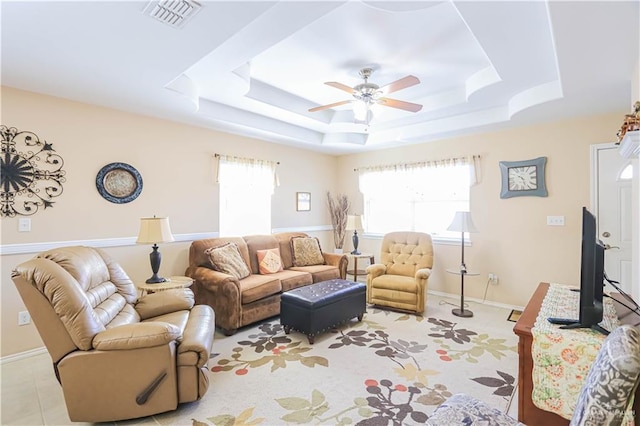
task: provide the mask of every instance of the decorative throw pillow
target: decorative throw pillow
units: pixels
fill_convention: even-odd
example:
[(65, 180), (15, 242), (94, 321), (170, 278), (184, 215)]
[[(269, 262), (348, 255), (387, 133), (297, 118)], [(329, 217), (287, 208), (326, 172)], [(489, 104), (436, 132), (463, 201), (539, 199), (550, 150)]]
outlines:
[(260, 274), (270, 274), (278, 272), (283, 270), (282, 260), (281, 260), (279, 248), (272, 248), (274, 249), (257, 250), (257, 257), (259, 266), (259, 270)]
[(208, 256), (213, 269), (233, 276), (238, 279), (242, 279), (250, 275), (250, 271), (241, 255), (237, 244), (232, 242), (205, 250), (205, 254)]
[(290, 240), (293, 258), (293, 264), (298, 267), (303, 266), (321, 265), (325, 263), (320, 246), (319, 239), (312, 237), (292, 237)]

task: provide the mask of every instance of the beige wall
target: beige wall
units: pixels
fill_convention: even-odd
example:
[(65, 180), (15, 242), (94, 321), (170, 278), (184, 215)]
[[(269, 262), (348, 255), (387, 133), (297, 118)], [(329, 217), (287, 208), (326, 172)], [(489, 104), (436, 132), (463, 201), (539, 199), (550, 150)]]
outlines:
[[(472, 235), (472, 246), (465, 249), (465, 258), (468, 269), (481, 275), (465, 279), (465, 294), (470, 297), (483, 300), (489, 272), (499, 275), (499, 283), (488, 287), (487, 300), (510, 305), (524, 306), (540, 281), (579, 285), (579, 269), (581, 218), (581, 207), (590, 205), (590, 144), (613, 142), (623, 113), (585, 118), (469, 136), (356, 155), (343, 156), (339, 160), (340, 181), (358, 209), (362, 211), (362, 198), (357, 189), (357, 173), (352, 170), (358, 167), (475, 154), (482, 155), (482, 181), (471, 189), (471, 213), (479, 233)], [(549, 196), (500, 199), (501, 179), (499, 161), (515, 161), (535, 158), (547, 156), (546, 180)], [(429, 282), (429, 290), (459, 294), (460, 276), (445, 273), (446, 269), (456, 269), (460, 262), (460, 246), (438, 244), (435, 248), (435, 267)], [(380, 240), (368, 239), (364, 236), (360, 248), (378, 254)], [(565, 227), (546, 226), (547, 215), (565, 215)]]
[[(330, 223), (325, 201), (327, 191), (337, 191), (337, 165), (335, 157), (233, 135), (3, 87), (1, 94), (3, 125), (33, 132), (53, 146), (63, 159), (67, 178), (63, 194), (55, 199), (54, 206), (31, 216), (31, 233), (18, 232), (18, 218), (1, 218), (2, 244), (3, 250), (11, 246), (50, 242), (110, 240), (138, 236), (139, 218), (153, 215), (170, 217), (171, 227), (177, 238), (186, 234), (213, 233), (218, 231), (218, 191), (212, 171), (212, 154), (219, 153), (278, 161), (280, 184), (272, 197), (273, 207), (272, 225), (274, 229), (308, 230), (320, 237), (323, 248), (332, 249), (331, 232), (317, 230), (326, 228)], [(34, 255), (29, 253), (22, 255), (3, 255), (1, 259), (1, 356), (42, 346), (34, 325), (17, 327), (17, 315), (24, 307), (10, 278), (12, 267)], [(118, 205), (104, 200), (97, 191), (95, 181), (97, 171), (110, 162), (123, 162), (133, 165), (143, 177), (143, 192), (131, 203)], [(119, 261), (134, 281), (147, 279), (151, 274), (148, 255), (150, 246), (124, 246), (105, 249)], [(188, 242), (178, 242), (160, 245), (163, 258), (160, 275), (183, 275), (188, 261)], [(295, 212), (295, 191), (312, 192), (312, 208), (310, 212)]]
[[(589, 204), (589, 144), (612, 142), (620, 123), (621, 113), (446, 140), (363, 154), (335, 157), (186, 125), (6, 88), (2, 90), (2, 124), (31, 131), (51, 143), (64, 159), (67, 181), (53, 208), (39, 212), (31, 218), (32, 232), (17, 233), (18, 218), (1, 218), (2, 247), (50, 242), (109, 240), (136, 236), (140, 217), (152, 215), (170, 216), (172, 231), (176, 236), (218, 232), (217, 189), (213, 179), (211, 155), (216, 152), (279, 161), (280, 185), (273, 196), (273, 226), (276, 230), (291, 229), (306, 230), (320, 237), (323, 249), (332, 248), (331, 232), (322, 231), (330, 222), (325, 203), (326, 190), (345, 192), (351, 197), (355, 211), (362, 212), (362, 200), (357, 188), (357, 176), (353, 167), (471, 154), (482, 154), (482, 181), (471, 190), (472, 217), (480, 233), (472, 235), (473, 245), (465, 250), (468, 267), (482, 275), (467, 280), (466, 295), (483, 299), (487, 272), (499, 274), (499, 284), (488, 288), (487, 300), (518, 306), (525, 304), (540, 280), (576, 284), (578, 279), (580, 207)], [(42, 346), (34, 325), (17, 327), (17, 315), (24, 307), (10, 279), (12, 267), (34, 255), (28, 253), (1, 256), (1, 357)], [(548, 156), (547, 175), (549, 198), (527, 197), (500, 200), (499, 161), (527, 159)], [(133, 165), (141, 173), (144, 183), (141, 196), (130, 204), (118, 205), (103, 200), (95, 188), (95, 174), (109, 162), (124, 162)], [(440, 245), (436, 246), (436, 264), (430, 284), (430, 290), (459, 294), (459, 277), (445, 273), (446, 268), (457, 268), (460, 257), (460, 245)], [(148, 259), (149, 247), (132, 244), (106, 249), (125, 269), (134, 281), (145, 279), (151, 274)], [(161, 245), (163, 257), (160, 275), (181, 275), (187, 265), (189, 241)], [(312, 192), (312, 212), (295, 212), (295, 191)], [(360, 249), (379, 254), (379, 239), (361, 238)], [(550, 227), (546, 225), (546, 215), (565, 215), (566, 227)]]

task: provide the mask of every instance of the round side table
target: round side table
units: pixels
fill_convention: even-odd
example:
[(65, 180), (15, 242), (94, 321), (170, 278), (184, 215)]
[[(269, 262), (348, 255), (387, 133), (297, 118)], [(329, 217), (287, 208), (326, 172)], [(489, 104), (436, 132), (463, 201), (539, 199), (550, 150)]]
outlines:
[(374, 255), (367, 253), (354, 254), (348, 253), (344, 254), (349, 258), (353, 258), (354, 262), (354, 269), (345, 272), (349, 275), (353, 275), (355, 281), (357, 281), (357, 277), (360, 275), (366, 275), (366, 271), (362, 269), (358, 269), (358, 259), (369, 259), (369, 264), (375, 264)]
[(166, 277), (166, 281), (161, 283), (148, 283), (144, 282), (140, 283), (136, 283), (136, 287), (141, 291), (141, 297), (148, 293), (173, 289), (180, 288), (185, 288), (191, 286), (193, 282), (192, 278), (184, 276), (172, 276), (167, 278)]

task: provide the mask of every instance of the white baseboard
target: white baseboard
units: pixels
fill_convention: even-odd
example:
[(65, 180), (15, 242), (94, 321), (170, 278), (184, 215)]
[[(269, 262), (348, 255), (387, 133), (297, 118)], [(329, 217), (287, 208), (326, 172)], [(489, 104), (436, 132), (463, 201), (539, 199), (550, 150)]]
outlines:
[(0, 364), (4, 364), (28, 358), (45, 353), (46, 355), (47, 351), (45, 347), (38, 348), (10, 355), (0, 358)]
[[(469, 297), (464, 297), (466, 303), (468, 301), (496, 307), (507, 309), (513, 309), (523, 311), (524, 307), (520, 306), (507, 304), (485, 300)], [(460, 300), (460, 294), (442, 292), (433, 290), (427, 290), (427, 294), (433, 294), (438, 296), (450, 298)]]

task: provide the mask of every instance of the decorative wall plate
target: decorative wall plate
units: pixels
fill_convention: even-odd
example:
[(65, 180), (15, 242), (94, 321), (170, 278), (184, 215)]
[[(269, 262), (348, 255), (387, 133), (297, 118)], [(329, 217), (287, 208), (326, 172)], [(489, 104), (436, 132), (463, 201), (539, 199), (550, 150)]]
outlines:
[(111, 202), (118, 204), (128, 203), (136, 199), (142, 191), (143, 183), (141, 175), (135, 168), (128, 164), (118, 162), (111, 163), (103, 167), (98, 173), (96, 177), (96, 183), (97, 189), (102, 197)]
[(531, 160), (515, 161), (511, 162), (507, 161), (500, 161), (501, 177), (502, 186), (500, 196), (502, 198), (508, 198), (520, 196), (533, 196), (546, 197), (548, 194), (546, 187), (545, 176), (546, 157), (539, 157)]

